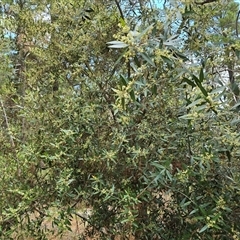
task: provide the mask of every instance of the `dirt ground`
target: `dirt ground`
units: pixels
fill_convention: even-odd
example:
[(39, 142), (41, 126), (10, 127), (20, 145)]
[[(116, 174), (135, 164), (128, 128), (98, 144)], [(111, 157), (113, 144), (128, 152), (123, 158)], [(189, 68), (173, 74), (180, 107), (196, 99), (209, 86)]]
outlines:
[[(72, 230), (65, 230), (61, 236), (57, 233), (57, 229), (55, 225), (54, 227), (52, 224), (54, 217), (57, 217), (58, 209), (52, 208), (51, 207), (49, 216), (51, 216), (51, 218), (47, 219), (45, 219), (41, 226), (42, 231), (43, 230), (48, 229), (46, 230), (52, 231), (52, 235), (50, 232), (47, 236), (47, 240), (78, 240), (82, 239), (87, 240), (97, 240), (101, 238), (97, 237), (91, 238), (87, 237), (81, 238), (81, 237), (84, 233), (86, 229), (86, 225), (80, 217), (75, 214), (72, 215), (71, 223), (70, 228)], [(19, 231), (15, 231), (14, 235), (12, 235), (13, 238), (17, 240), (36, 240), (40, 238), (38, 238), (29, 236), (29, 234), (25, 233), (19, 227)], [(85, 217), (91, 215), (91, 208), (87, 208), (82, 206), (78, 206), (77, 209), (78, 209), (77, 213)], [(167, 203), (171, 201), (171, 194), (169, 193), (162, 193), (164, 192), (160, 193), (165, 201), (166, 202), (166, 206), (164, 207), (168, 208)], [(33, 222), (38, 216), (38, 214), (33, 214), (29, 217)], [(123, 240), (123, 237), (119, 236), (115, 236), (114, 240)], [(133, 240), (136, 238), (132, 237), (129, 237), (128, 240)]]
[[(46, 229), (53, 232), (48, 234), (47, 237), (48, 240), (78, 240), (82, 239), (87, 240), (97, 240), (101, 238), (97, 237), (91, 237), (84, 236), (84, 238), (80, 238), (84, 235), (83, 234), (86, 229), (86, 225), (80, 217), (76, 215), (73, 215), (73, 217), (71, 220), (71, 224), (70, 226), (71, 230), (65, 230), (63, 234), (59, 235), (57, 232), (57, 228), (53, 226), (52, 225), (52, 220), (54, 217), (54, 213), (58, 211), (54, 210), (56, 209), (52, 210), (53, 214), (50, 219), (46, 219), (43, 223), (42, 222), (41, 229)], [(36, 240), (40, 238), (38, 238), (29, 236), (29, 234), (28, 233), (24, 233), (20, 227), (19, 231), (15, 231), (15, 233), (11, 237), (17, 240)], [(35, 218), (36, 220), (37, 214), (32, 214), (31, 219), (33, 222)], [(121, 236), (116, 236), (114, 240), (122, 240)], [(134, 240), (134, 238), (130, 236), (129, 240)], [(83, 215), (83, 213), (81, 210), (80, 214)]]

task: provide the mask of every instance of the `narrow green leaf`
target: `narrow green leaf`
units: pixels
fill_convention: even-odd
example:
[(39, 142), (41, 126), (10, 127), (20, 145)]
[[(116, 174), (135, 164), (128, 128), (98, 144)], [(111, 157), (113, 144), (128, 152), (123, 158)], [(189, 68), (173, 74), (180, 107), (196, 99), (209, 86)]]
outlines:
[(180, 41), (178, 38), (178, 35), (174, 35), (170, 37), (170, 38), (163, 42), (163, 44), (167, 46), (171, 46), (178, 45)]
[(168, 57), (162, 56), (160, 57), (164, 60), (163, 61), (170, 65), (174, 64), (173, 63)]
[(240, 119), (236, 119), (236, 118), (232, 120), (230, 124), (232, 125), (236, 125), (240, 123)]
[(215, 215), (212, 220), (214, 221), (218, 221), (217, 220), (221, 215), (221, 213), (219, 213)]
[(192, 73), (192, 78), (193, 78), (195, 82), (200, 80), (193, 74)]
[(189, 202), (185, 202), (181, 207), (183, 208), (191, 204), (191, 201), (187, 201)]
[(219, 87), (212, 90), (211, 93), (212, 94), (216, 93), (220, 93), (224, 92), (224, 91), (226, 88), (226, 86), (221, 86), (223, 87)]
[(199, 209), (195, 209), (193, 210), (188, 214), (191, 215), (199, 211)]
[(227, 207), (224, 207), (224, 210), (228, 212), (232, 212), (232, 209)]
[(199, 206), (200, 211), (201, 211), (204, 216), (206, 215), (206, 212), (204, 208), (210, 205), (210, 202), (206, 203), (205, 203)]
[(130, 96), (133, 101), (135, 101), (136, 100), (134, 91), (132, 89), (130, 92)]
[(208, 96), (208, 93), (207, 92), (202, 85), (200, 80), (194, 75), (192, 75), (193, 78), (196, 84), (204, 95), (204, 96)]
[(202, 68), (205, 68), (207, 61), (207, 59), (202, 59), (201, 62)]
[(146, 97), (148, 96), (148, 91), (149, 93), (148, 89), (144, 89), (143, 93), (145, 98)]
[(121, 98), (121, 104), (123, 109), (125, 109), (125, 98)]
[(205, 96), (206, 96), (207, 98), (208, 94), (206, 90), (202, 85), (200, 82), (199, 84), (197, 84), (201, 91), (204, 95)]
[(139, 67), (132, 62), (130, 65), (132, 69), (133, 69), (135, 73), (138, 73), (139, 71), (137, 67)]
[(152, 94), (157, 95), (157, 88), (156, 84), (154, 84), (151, 90)]
[(185, 55), (178, 51), (174, 51), (174, 56), (175, 54), (177, 58), (178, 57), (182, 59), (184, 61), (188, 61), (189, 60)]
[(198, 232), (201, 233), (208, 229), (208, 225), (206, 225)]
[(206, 218), (202, 216), (201, 216), (194, 217), (194, 220), (198, 220), (201, 221), (205, 219)]
[(152, 162), (151, 165), (152, 165), (159, 169), (164, 169), (166, 168), (162, 165), (156, 162)]
[(234, 81), (231, 85), (230, 83), (230, 87), (232, 91), (235, 95), (235, 96), (239, 96), (240, 92), (240, 90), (237, 83), (235, 82)]
[(204, 104), (202, 105), (197, 107), (196, 106), (195, 111), (199, 112), (197, 111), (201, 111), (205, 109), (206, 109), (207, 105), (206, 107), (206, 104)]
[(172, 181), (172, 174), (167, 170), (166, 169), (166, 174), (169, 180)]
[(240, 50), (236, 49), (235, 48), (235, 53), (239, 61), (240, 57)]
[(191, 120), (194, 119), (193, 115), (191, 114), (185, 114), (187, 115), (180, 116), (179, 119)]
[(125, 27), (126, 25), (126, 21), (125, 23), (124, 19), (120, 18), (120, 23), (122, 27)]
[(182, 80), (184, 82), (185, 82), (189, 85), (193, 87), (196, 87), (196, 84), (192, 81), (189, 79), (184, 77)]
[(215, 224), (214, 223), (213, 228), (220, 230), (221, 229), (223, 228), (219, 226)]
[(156, 67), (154, 63), (148, 55), (144, 53), (140, 53), (140, 54), (145, 61), (151, 65), (151, 66)]
[(154, 78), (158, 78), (157, 77), (159, 73), (159, 69), (157, 69), (154, 73)]
[(135, 84), (140, 87), (143, 86), (147, 85), (145, 83), (140, 81), (136, 81)]
[(240, 106), (240, 102), (238, 102), (238, 103), (234, 105), (231, 109), (232, 110), (238, 108)]
[(123, 86), (127, 86), (127, 81), (123, 75), (120, 75), (120, 79)]
[(203, 82), (204, 78), (204, 74), (203, 69), (202, 67), (200, 71), (199, 78), (200, 82)]
[(186, 200), (186, 197), (184, 198), (183, 199), (180, 204), (181, 207), (185, 202)]
[(191, 108), (199, 104), (203, 103), (203, 99), (201, 98), (199, 99), (198, 99), (194, 101), (190, 104), (187, 106), (187, 109)]
[(127, 49), (124, 51), (123, 52), (119, 57), (115, 63), (114, 66), (114, 68), (112, 72), (113, 75), (115, 71), (115, 67), (118, 65), (125, 54), (127, 50)]
[(139, 67), (141, 67), (141, 65), (140, 61), (139, 61), (137, 56), (135, 56), (134, 59), (135, 64)]
[(144, 36), (149, 30), (150, 29), (151, 29), (154, 24), (149, 25), (145, 30), (144, 30), (139, 34), (138, 35), (136, 39), (138, 39), (138, 40), (142, 38), (142, 36)]

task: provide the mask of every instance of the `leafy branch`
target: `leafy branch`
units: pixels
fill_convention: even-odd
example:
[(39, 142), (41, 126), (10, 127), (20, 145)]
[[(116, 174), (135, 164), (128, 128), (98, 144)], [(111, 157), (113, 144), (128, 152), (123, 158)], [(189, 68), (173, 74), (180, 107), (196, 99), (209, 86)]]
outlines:
[(14, 139), (11, 133), (8, 119), (6, 111), (4, 105), (2, 98), (0, 96), (1, 109), (2, 107), (3, 115), (5, 123), (8, 133), (10, 140), (10, 144), (14, 153), (15, 153), (15, 158), (17, 165), (17, 175), (20, 176), (20, 172), (19, 163), (17, 156), (16, 147), (14, 140)]

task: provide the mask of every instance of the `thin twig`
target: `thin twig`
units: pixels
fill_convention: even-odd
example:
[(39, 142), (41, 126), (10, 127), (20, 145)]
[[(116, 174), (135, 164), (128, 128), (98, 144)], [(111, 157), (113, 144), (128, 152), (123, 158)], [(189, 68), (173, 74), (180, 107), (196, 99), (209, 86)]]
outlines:
[(115, 0), (115, 2), (120, 13), (122, 19), (124, 20), (124, 16), (121, 8), (119, 4), (118, 0)]

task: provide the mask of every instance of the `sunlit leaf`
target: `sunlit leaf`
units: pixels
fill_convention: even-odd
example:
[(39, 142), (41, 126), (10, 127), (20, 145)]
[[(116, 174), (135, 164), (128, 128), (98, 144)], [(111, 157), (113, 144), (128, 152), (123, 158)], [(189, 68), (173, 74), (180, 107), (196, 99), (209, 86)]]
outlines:
[(191, 120), (195, 118), (194, 117), (192, 114), (185, 114), (187, 115), (180, 116), (179, 119)]
[(200, 229), (199, 232), (200, 233), (201, 233), (207, 230), (208, 229), (208, 225), (206, 225)]
[(199, 98), (201, 99), (198, 99), (194, 101), (190, 104), (187, 106), (187, 108), (191, 108), (197, 105), (202, 103), (203, 101), (203, 99)]
[(193, 210), (188, 214), (191, 215), (199, 211), (199, 209), (195, 209)]
[(120, 41), (110, 41), (112, 42), (107, 42), (108, 46), (109, 44), (108, 48), (124, 48), (128, 47), (128, 44), (125, 43)]
[(149, 56), (145, 53), (140, 53), (140, 54), (145, 61), (151, 65), (151, 66), (156, 67), (154, 63)]

